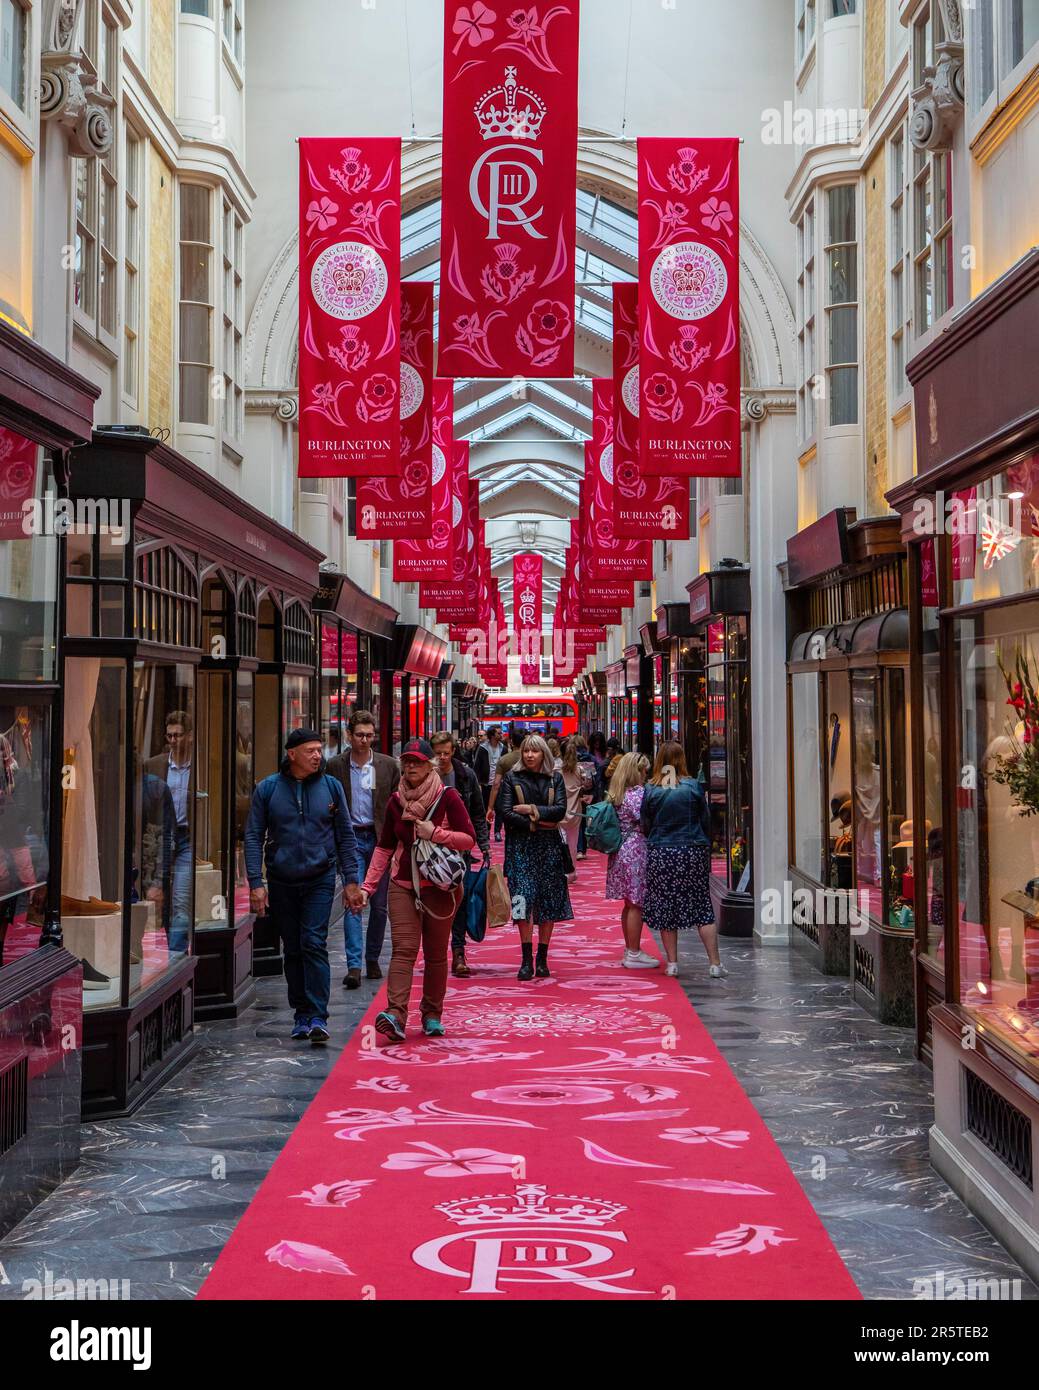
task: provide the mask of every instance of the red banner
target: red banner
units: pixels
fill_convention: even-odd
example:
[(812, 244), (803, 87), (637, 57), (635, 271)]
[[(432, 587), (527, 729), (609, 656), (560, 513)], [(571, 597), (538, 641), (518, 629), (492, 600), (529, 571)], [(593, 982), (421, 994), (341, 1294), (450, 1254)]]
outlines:
[(433, 580), (450, 580), (453, 567), (453, 471), (454, 459), (453, 420), (453, 383), (437, 379), (433, 386), (433, 427), (432, 472), (433, 520), (429, 539), (402, 539), (394, 542), (393, 576), (395, 581)]
[(300, 210), (299, 477), (382, 476), (399, 471), (401, 377), (398, 338), (400, 294), (401, 140), (362, 138), (353, 143), (342, 139), (306, 138), (300, 140)]
[(520, 647), (520, 681), (526, 685), (540, 683), (540, 656), (542, 648), (542, 591), (543, 561), (540, 555), (525, 553), (515, 556), (513, 564), (513, 597), (514, 621)]
[(445, 32), (439, 370), (450, 377), (501, 377), (573, 374), (579, 0), (529, 7), (462, 5), (446, 0)]
[(739, 279), (739, 194), (738, 139), (700, 139), (695, 146), (682, 140), (653, 138), (638, 140), (640, 456), (642, 476), (736, 477), (741, 473)]
[(690, 490), (686, 477), (644, 477), (639, 457), (638, 288), (635, 283), (620, 283), (613, 286), (614, 438), (614, 519), (617, 536), (624, 538), (688, 540), (690, 533)]
[(613, 427), (614, 409), (612, 380), (596, 378), (593, 387), (593, 440), (585, 445), (585, 478), (581, 489), (578, 533), (585, 580), (652, 578), (652, 542), (618, 538), (614, 523)]
[(423, 282), (404, 282), (400, 288), (400, 382), (400, 474), (359, 480), (357, 486), (357, 535), (360, 540), (429, 538), (432, 527), (432, 403), (434, 364), (434, 285)]
[(31, 532), (27, 529), (28, 513), (24, 504), (35, 497), (37, 464), (39, 446), (34, 442), (4, 427), (0, 427), (0, 540), (25, 539)]

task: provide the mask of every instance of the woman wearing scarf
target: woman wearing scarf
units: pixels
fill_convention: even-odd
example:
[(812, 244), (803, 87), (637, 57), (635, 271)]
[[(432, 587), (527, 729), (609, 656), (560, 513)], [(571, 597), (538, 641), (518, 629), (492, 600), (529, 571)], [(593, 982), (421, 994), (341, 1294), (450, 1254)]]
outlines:
[(387, 980), (388, 1005), (375, 1019), (375, 1029), (393, 1043), (404, 1040), (414, 970), (420, 944), (424, 960), (423, 992), (420, 1009), (424, 1035), (439, 1038), (445, 1031), (441, 1019), (448, 978), (448, 950), (452, 925), (463, 891), (460, 885), (452, 889), (441, 888), (418, 877), (418, 894), (412, 860), (416, 837), (464, 853), (475, 848), (476, 835), (462, 800), (455, 789), (445, 787), (436, 769), (432, 746), (422, 738), (408, 741), (401, 752), (401, 782), (388, 803), (382, 832), (362, 887), (356, 890), (357, 911), (377, 888), (387, 865), (392, 863), (388, 903), (392, 951)]

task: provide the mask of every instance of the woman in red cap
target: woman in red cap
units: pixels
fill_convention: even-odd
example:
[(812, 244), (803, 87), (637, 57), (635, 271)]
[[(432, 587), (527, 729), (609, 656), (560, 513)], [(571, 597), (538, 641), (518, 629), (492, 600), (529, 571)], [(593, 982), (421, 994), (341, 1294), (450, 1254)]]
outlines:
[(420, 1007), (423, 1033), (430, 1038), (445, 1035), (441, 1017), (448, 979), (448, 954), (452, 925), (463, 891), (461, 885), (442, 887), (423, 875), (416, 850), (418, 841), (425, 841), (462, 854), (475, 848), (475, 832), (463, 802), (455, 789), (444, 786), (436, 767), (433, 748), (422, 738), (407, 741), (401, 752), (401, 783), (388, 801), (383, 829), (362, 887), (353, 890), (358, 911), (378, 886), (387, 865), (392, 862), (388, 903), (392, 950), (387, 979), (388, 1005), (376, 1018), (375, 1029), (392, 1042), (403, 1041), (415, 965), (420, 944), (424, 960), (423, 993)]

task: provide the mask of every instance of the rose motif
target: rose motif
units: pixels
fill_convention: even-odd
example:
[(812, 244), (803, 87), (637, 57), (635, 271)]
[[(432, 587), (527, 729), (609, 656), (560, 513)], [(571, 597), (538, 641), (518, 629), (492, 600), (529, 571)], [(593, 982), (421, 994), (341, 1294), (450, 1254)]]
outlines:
[(644, 393), (648, 403), (661, 409), (669, 409), (673, 404), (677, 395), (677, 383), (665, 373), (657, 372), (648, 377), (644, 385)]
[(33, 482), (35, 471), (34, 464), (24, 461), (8, 463), (0, 488), (0, 495), (7, 499), (21, 496), (30, 490)]
[(413, 461), (405, 467), (403, 477), (409, 487), (416, 490), (424, 488), (429, 480), (429, 469), (423, 461)]
[(639, 466), (633, 461), (627, 460), (617, 466), (615, 473), (615, 482), (622, 489), (631, 489), (638, 485), (640, 478)]
[(443, 520), (439, 520), (433, 523), (432, 532), (432, 539), (440, 546), (446, 544), (450, 536), (451, 532), (449, 524)]
[(319, 200), (314, 200), (309, 204), (306, 214), (306, 220), (313, 227), (320, 231), (324, 231), (335, 224), (335, 216), (339, 210), (339, 206), (325, 195)]
[(362, 398), (367, 406), (373, 411), (385, 409), (392, 406), (396, 398), (398, 389), (396, 383), (386, 373), (375, 373), (364, 381), (361, 392)]
[(546, 1081), (504, 1085), (472, 1093), (474, 1098), (504, 1105), (543, 1106), (600, 1104), (613, 1098), (613, 1092), (603, 1087), (576, 1083)]
[(571, 326), (571, 314), (567, 306), (558, 301), (545, 299), (539, 301), (534, 305), (527, 318), (526, 323), (527, 330), (536, 341), (544, 345), (552, 345), (562, 341), (568, 336)]

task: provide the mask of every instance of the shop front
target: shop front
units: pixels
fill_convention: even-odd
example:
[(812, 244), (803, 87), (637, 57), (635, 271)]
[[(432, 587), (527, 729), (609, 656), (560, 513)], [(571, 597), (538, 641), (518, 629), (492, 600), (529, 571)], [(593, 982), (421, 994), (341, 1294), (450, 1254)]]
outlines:
[(661, 712), (660, 741), (676, 741), (683, 745), (691, 774), (696, 777), (701, 770), (705, 755), (702, 733), (704, 725), (703, 702), (703, 662), (700, 650), (701, 638), (695, 634), (689, 616), (688, 601), (662, 604), (656, 609), (658, 642), (663, 654), (660, 668)]
[(319, 729), (325, 742), (326, 756), (332, 757), (347, 746), (347, 722), (355, 708), (372, 712), (377, 730), (381, 724), (382, 672), (390, 660), (398, 611), (367, 594), (343, 573), (324, 571), (312, 605), (318, 622), (318, 646), (320, 665), (318, 697)]
[(645, 700), (640, 728), (640, 750), (652, 759), (663, 738), (665, 693), (667, 682), (667, 646), (658, 637), (658, 623), (654, 621), (642, 625), (639, 630), (641, 644), (642, 660), (640, 668), (645, 685)]
[(254, 933), (244, 856), (244, 828), (255, 783), (278, 769), (289, 730), (314, 724), (316, 647), (311, 602), (318, 587), (318, 552), (253, 508), (175, 451), (141, 431), (103, 431), (74, 456), (69, 490), (73, 499), (123, 499), (129, 510), (125, 543), (115, 549), (103, 535), (69, 537), (65, 569), (64, 837), (62, 895), (66, 934), (85, 963), (84, 1114), (121, 1115), (135, 1108), (181, 1065), (194, 1047), (194, 1020), (234, 1016), (254, 1000)]
[(949, 330), (911, 362), (919, 474), (890, 493), (911, 552), (913, 650), (913, 780), (931, 826), (914, 825), (913, 855), (927, 870), (915, 875), (918, 995), (926, 1014), (919, 1027), (920, 1049), (933, 1057), (936, 1120), (931, 1132), (931, 1157), (942, 1175), (1035, 1279), (1039, 1274), (1039, 1204), (1035, 1188), (1039, 1103), (1039, 480), (1039, 251), (1033, 251), (955, 318)]
[(727, 936), (752, 936), (755, 918), (751, 855), (752, 815), (750, 726), (750, 577), (748, 568), (732, 566), (703, 574), (688, 585), (691, 637), (682, 644), (686, 677), (680, 708), (690, 713), (696, 727), (686, 729), (685, 738), (691, 771), (699, 772), (710, 807), (712, 847), (711, 856), (712, 881), (720, 932)]
[(924, 862), (914, 852), (916, 795), (909, 771), (909, 620), (906, 605), (906, 558), (897, 517), (856, 519), (854, 509), (838, 509), (789, 540), (786, 573), (789, 645), (787, 690), (790, 803), (788, 816), (790, 881), (800, 897), (791, 921), (791, 940), (826, 973), (849, 977), (854, 998), (884, 1023), (909, 1027), (914, 1019), (915, 864)]
[(83, 965), (73, 942), (63, 944), (61, 890), (63, 764), (61, 650), (65, 628), (60, 577), (64, 542), (54, 521), (57, 505), (67, 500), (68, 452), (90, 438), (97, 388), (0, 319), (0, 815), (0, 1234), (5, 1233), (79, 1165), (83, 1050)]
[(453, 726), (457, 731), (461, 741), (474, 736), (479, 732), (483, 706), (482, 692), (479, 687), (469, 683), (451, 679), (451, 695), (453, 715)]
[(605, 731), (608, 739), (616, 739), (626, 750), (630, 745), (625, 738), (628, 715), (628, 704), (626, 682), (626, 662), (622, 659), (609, 665), (606, 669), (607, 699), (608, 717)]
[(380, 739), (382, 751), (398, 758), (404, 742), (413, 737), (427, 738), (440, 727), (434, 721), (445, 717), (443, 686), (440, 676), (448, 656), (448, 643), (420, 626), (397, 623), (390, 646), (389, 666), (381, 671), (381, 718)]

